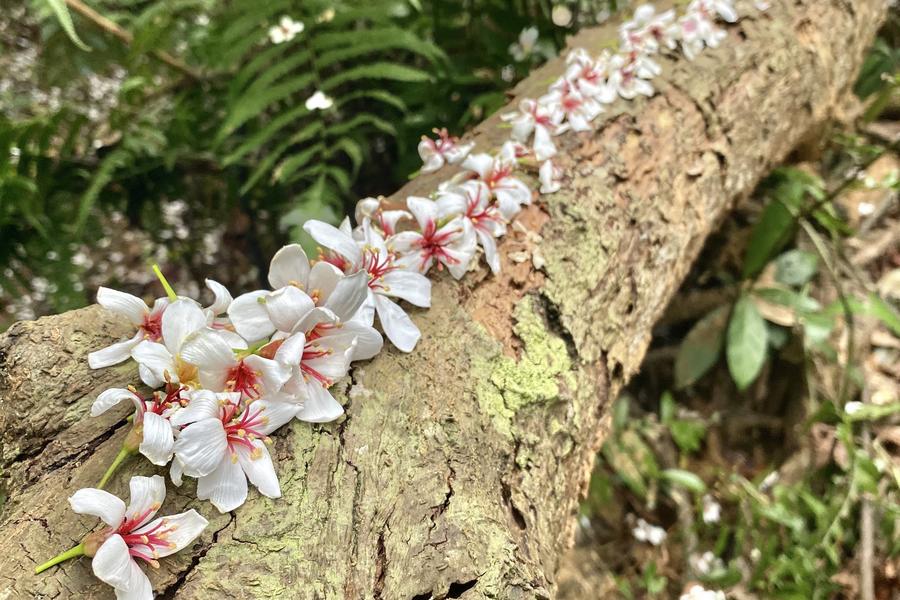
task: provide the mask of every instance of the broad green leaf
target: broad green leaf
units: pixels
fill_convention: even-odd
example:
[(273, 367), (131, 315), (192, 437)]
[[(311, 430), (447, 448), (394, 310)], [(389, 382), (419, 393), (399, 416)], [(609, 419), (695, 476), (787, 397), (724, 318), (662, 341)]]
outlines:
[(765, 321), (759, 313), (749, 296), (744, 295), (739, 298), (733, 309), (727, 332), (726, 355), (728, 366), (733, 379), (740, 390), (744, 389), (756, 379), (766, 359), (767, 345), (767, 331)]
[(784, 253), (775, 260), (776, 270), (775, 279), (786, 285), (801, 286), (808, 282), (817, 273), (818, 263), (818, 255), (803, 251), (798, 249), (794, 249)]
[(771, 201), (765, 208), (760, 219), (753, 228), (744, 259), (743, 272), (743, 278), (753, 277), (762, 270), (772, 257), (786, 245), (791, 239), (795, 225), (795, 221), (791, 212), (784, 203), (776, 199)]
[(679, 469), (665, 469), (660, 474), (661, 478), (669, 482), (680, 486), (699, 494), (706, 492), (706, 486), (702, 479), (695, 474), (685, 470)]
[(855, 410), (851, 412), (847, 412), (847, 416), (850, 421), (875, 421), (894, 414), (900, 413), (900, 402), (887, 403), (889, 404), (878, 405), (865, 403)]
[(788, 307), (799, 313), (808, 313), (820, 310), (821, 306), (818, 301), (804, 294), (798, 293), (793, 290), (782, 288), (759, 288), (752, 291), (753, 295), (768, 302)]
[(680, 451), (686, 454), (695, 452), (699, 450), (706, 433), (706, 426), (701, 420), (683, 419), (674, 419), (668, 425), (669, 431), (673, 439)]
[(699, 320), (685, 337), (680, 346), (675, 362), (675, 388), (681, 389), (692, 384), (698, 380), (716, 363), (721, 353), (728, 316), (728, 307), (724, 306), (714, 310)]
[(90, 47), (82, 41), (75, 30), (73, 22), (67, 6), (65, 0), (45, 0), (56, 16), (62, 28), (73, 43), (82, 50), (87, 51), (91, 51)]

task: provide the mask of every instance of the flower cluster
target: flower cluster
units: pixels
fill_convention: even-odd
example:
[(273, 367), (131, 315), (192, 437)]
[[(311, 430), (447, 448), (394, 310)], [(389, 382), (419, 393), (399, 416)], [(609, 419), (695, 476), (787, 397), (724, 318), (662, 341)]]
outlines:
[[(132, 429), (99, 488), (129, 456), (139, 453), (156, 466), (168, 466), (172, 483), (180, 486), (185, 476), (197, 479), (197, 498), (210, 501), (221, 513), (234, 510), (245, 502), (250, 484), (269, 499), (281, 496), (277, 470), (268, 449), (273, 431), (292, 421), (329, 422), (343, 415), (343, 407), (331, 393), (336, 383), (347, 375), (353, 362), (370, 359), (383, 350), (383, 335), (401, 352), (412, 352), (422, 335), (402, 303), (421, 308), (430, 307), (432, 286), (427, 273), (446, 269), (457, 280), (475, 266), (480, 255), (494, 274), (502, 269), (496, 241), (536, 193), (553, 193), (561, 189), (564, 173), (551, 161), (558, 152), (554, 138), (568, 131), (589, 131), (611, 101), (653, 95), (652, 79), (662, 71), (652, 55), (680, 47), (689, 59), (705, 47), (716, 47), (726, 34), (714, 25), (713, 19), (737, 20), (732, 0), (692, 0), (682, 18), (642, 5), (620, 29), (621, 51), (593, 56), (580, 49), (569, 52), (564, 74), (538, 100), (522, 99), (517, 111), (503, 117), (511, 126), (511, 138), (494, 153), (473, 153), (474, 143), (463, 143), (443, 129), (435, 130), (438, 139), (423, 138), (418, 148), (424, 164), (421, 172), (434, 172), (453, 164), (457, 172), (427, 197), (410, 196), (403, 206), (390, 206), (381, 199), (367, 198), (357, 203), (354, 227), (348, 217), (338, 226), (310, 219), (303, 228), (321, 247), (312, 261), (300, 245), (287, 245), (274, 255), (268, 272), (268, 287), (235, 296), (212, 279), (206, 282), (213, 299), (208, 305), (177, 294), (157, 267), (153, 266), (167, 295), (148, 305), (135, 295), (100, 287), (97, 303), (130, 321), (134, 335), (88, 355), (91, 368), (105, 368), (133, 358), (146, 394), (134, 387), (106, 389), (94, 401), (90, 412), (94, 417), (125, 401), (134, 407)], [(74, 511), (100, 517), (109, 528), (87, 537), (85, 543), (42, 566), (41, 570), (80, 553), (93, 556), (94, 574), (114, 587), (119, 598), (152, 598), (149, 583), (134, 559), (152, 563), (192, 542), (207, 523), (195, 511), (151, 521), (166, 492), (162, 476), (132, 478), (132, 507), (100, 489), (79, 490), (70, 500)], [(272, 43), (284, 43), (303, 31), (303, 25), (285, 17), (269, 32)], [(665, 531), (640, 521), (634, 535), (655, 545), (663, 542)], [(319, 91), (306, 102), (309, 110), (330, 109), (332, 100)], [(517, 175), (523, 163), (538, 172), (538, 182)]]

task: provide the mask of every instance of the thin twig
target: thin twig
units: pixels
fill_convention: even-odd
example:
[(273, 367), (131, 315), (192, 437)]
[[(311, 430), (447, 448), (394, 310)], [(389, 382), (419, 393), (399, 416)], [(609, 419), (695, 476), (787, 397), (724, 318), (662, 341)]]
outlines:
[[(133, 35), (122, 28), (117, 24), (96, 11), (80, 0), (66, 0), (67, 6), (108, 33), (119, 39), (125, 44), (130, 46), (133, 42)], [(179, 59), (162, 50), (152, 50), (151, 54), (159, 60), (174, 69), (195, 80), (201, 80), (201, 74)]]

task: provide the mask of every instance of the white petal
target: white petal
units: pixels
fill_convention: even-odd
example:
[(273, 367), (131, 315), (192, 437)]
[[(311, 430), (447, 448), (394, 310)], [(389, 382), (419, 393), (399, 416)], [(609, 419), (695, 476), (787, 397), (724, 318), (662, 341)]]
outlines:
[(127, 590), (131, 586), (132, 572), (131, 565), (135, 563), (130, 557), (128, 545), (120, 535), (114, 534), (103, 542), (93, 558), (91, 565), (93, 572), (97, 578), (117, 589)]
[(384, 292), (386, 295), (398, 297), (420, 307), (431, 307), (431, 293), (432, 285), (430, 279), (416, 272), (403, 269), (398, 269), (387, 273), (384, 277), (384, 283), (388, 289)]
[(319, 299), (319, 304), (321, 304), (323, 299), (329, 298), (338, 283), (344, 276), (342, 271), (332, 264), (325, 261), (318, 261), (311, 269), (308, 281), (308, 289), (310, 294), (316, 294)]
[(324, 323), (331, 324), (336, 323), (340, 320), (329, 309), (322, 307), (317, 307), (306, 315), (293, 329), (292, 333), (309, 333), (316, 325)]
[(93, 369), (98, 369), (114, 365), (122, 362), (131, 357), (131, 351), (143, 338), (142, 332), (138, 331), (131, 339), (115, 343), (103, 349), (89, 353), (88, 358), (88, 364)]
[(180, 487), (182, 485), (183, 469), (183, 465), (177, 457), (171, 462), (170, 468), (170, 478), (173, 484)]
[(183, 429), (175, 443), (174, 451), (183, 465), (185, 474), (195, 477), (201, 477), (207, 475), (216, 469), (223, 456), (227, 461), (227, 440), (225, 431), (221, 422), (218, 418), (210, 418), (194, 422)]
[(417, 222), (422, 229), (426, 228), (429, 222), (438, 220), (438, 207), (435, 202), (427, 198), (413, 196), (407, 197), (407, 206), (416, 219)]
[(302, 409), (297, 413), (297, 418), (302, 421), (316, 423), (323, 423), (333, 421), (342, 415), (344, 411), (340, 403), (337, 402), (330, 393), (319, 384), (313, 382), (307, 386), (308, 394), (304, 402)]
[(484, 251), (485, 259), (494, 274), (498, 274), (500, 271), (500, 260), (497, 248), (496, 241), (493, 236), (481, 230), (477, 230), (476, 234), (481, 245)]
[(323, 246), (336, 252), (345, 258), (353, 265), (359, 265), (362, 259), (361, 250), (355, 241), (349, 236), (333, 226), (327, 223), (316, 220), (308, 220), (302, 227), (315, 241)]
[(90, 413), (93, 418), (104, 413), (111, 408), (121, 402), (126, 400), (136, 404), (140, 401), (133, 392), (122, 388), (113, 388), (103, 391), (92, 404)]
[(237, 461), (233, 462), (230, 455), (225, 455), (215, 469), (208, 475), (199, 478), (197, 485), (197, 498), (203, 500), (209, 499), (220, 512), (225, 513), (237, 508), (245, 502), (247, 495), (247, 480), (243, 470)]
[(359, 271), (352, 275), (344, 277), (339, 281), (330, 295), (325, 305), (329, 309), (343, 321), (351, 319), (366, 299), (368, 295), (368, 274), (364, 271)]
[(189, 402), (187, 406), (177, 411), (170, 417), (170, 421), (173, 426), (180, 427), (198, 421), (205, 419), (217, 419), (219, 415), (221, 403), (220, 399), (214, 392), (207, 390), (198, 390), (191, 394)]
[(245, 339), (252, 342), (268, 337), (275, 331), (275, 327), (271, 322), (265, 304), (265, 298), (270, 293), (264, 290), (258, 290), (241, 295), (233, 300), (228, 310), (228, 315), (238, 334)]
[(166, 540), (175, 545), (167, 548), (157, 548), (158, 556), (163, 557), (173, 554), (185, 548), (199, 536), (208, 524), (208, 521), (193, 509), (183, 513), (159, 518), (149, 523), (134, 532), (138, 534), (154, 530), (158, 527), (169, 529)]
[(142, 382), (149, 387), (154, 388), (162, 387), (165, 383), (163, 379), (159, 377), (152, 371), (140, 363), (138, 366), (139, 377)]
[(199, 367), (201, 384), (206, 388), (216, 391), (221, 391), (229, 370), (237, 364), (233, 350), (217, 330), (206, 328), (189, 337), (181, 348), (181, 359)]
[(115, 589), (116, 596), (117, 600), (152, 600), (154, 596), (151, 583), (136, 561), (131, 560), (129, 580), (127, 589)]
[(225, 286), (211, 279), (206, 279), (205, 283), (208, 289), (212, 291), (214, 295), (214, 302), (207, 308), (215, 315), (219, 315), (225, 313), (233, 299), (231, 294)]
[[(136, 346), (132, 351), (132, 356), (147, 372), (141, 371), (141, 376), (145, 383), (151, 387), (159, 387), (165, 382), (164, 373), (168, 372), (171, 377), (175, 378), (177, 374), (172, 355), (165, 346), (159, 343), (147, 341), (143, 341)], [(145, 377), (146, 374), (153, 376), (149, 382)]]
[(415, 346), (421, 335), (419, 330), (402, 308), (385, 296), (375, 295), (375, 305), (383, 330), (394, 346), (404, 352), (410, 352)]
[(295, 366), (299, 364), (301, 360), (305, 345), (305, 337), (303, 333), (296, 333), (285, 339), (276, 352), (274, 359), (278, 362), (287, 365)]
[(144, 317), (151, 311), (146, 303), (141, 299), (133, 295), (123, 292), (104, 287), (99, 287), (97, 294), (97, 302), (105, 308), (125, 317), (134, 325), (139, 326), (143, 323)]
[(162, 329), (163, 341), (172, 355), (177, 355), (185, 339), (190, 335), (207, 326), (207, 318), (203, 311), (193, 300), (179, 299), (168, 306), (162, 317)]
[(267, 359), (257, 355), (253, 355), (244, 359), (244, 363), (252, 369), (260, 374), (261, 383), (262, 389), (259, 391), (264, 395), (278, 392), (291, 376), (292, 371), (290, 365), (281, 363), (274, 360)]
[(351, 321), (343, 324), (336, 334), (331, 335), (328, 337), (340, 336), (346, 339), (346, 345), (349, 346), (355, 340), (355, 347), (352, 358), (353, 361), (362, 360), (367, 360), (377, 355), (383, 347), (383, 339), (380, 333), (372, 327), (359, 322)]
[(293, 286), (287, 286), (280, 289), (267, 296), (265, 306), (270, 320), (277, 330), (284, 331), (291, 331), (296, 325), (301, 320), (314, 308), (315, 304), (308, 294)]
[(146, 412), (143, 419), (143, 438), (138, 450), (152, 463), (161, 467), (167, 464), (172, 458), (174, 443), (173, 429), (168, 420), (155, 413)]
[[(262, 433), (266, 435), (270, 434), (292, 420), (300, 408), (297, 404), (281, 401), (262, 399), (252, 403), (250, 407), (250, 411), (261, 410), (267, 421), (265, 425), (259, 428)], [(280, 396), (273, 396), (274, 399)]]
[(246, 476), (262, 495), (271, 498), (279, 498), (281, 494), (279, 482), (270, 456), (264, 443), (258, 440), (252, 442), (258, 456), (252, 458), (249, 449), (239, 446), (236, 450), (239, 463)]
[(100, 518), (103, 522), (112, 527), (118, 527), (124, 518), (126, 510), (125, 503), (120, 499), (107, 491), (91, 488), (84, 488), (76, 491), (68, 500), (73, 511), (79, 514), (86, 514)]
[(463, 161), (462, 166), (463, 168), (477, 172), (480, 177), (484, 177), (493, 167), (494, 159), (488, 154), (482, 153), (478, 154), (470, 155)]
[(302, 247), (297, 244), (292, 244), (282, 247), (272, 258), (269, 268), (268, 281), (273, 290), (294, 284), (305, 286), (309, 277), (310, 267), (308, 258)]
[(132, 520), (141, 519), (137, 526), (141, 526), (153, 517), (165, 499), (166, 491), (164, 478), (158, 475), (149, 477), (139, 476), (132, 476), (129, 483), (130, 493), (130, 501), (125, 515), (127, 519)]
[(225, 341), (229, 348), (233, 350), (244, 350), (248, 348), (247, 341), (238, 334), (227, 329), (215, 328), (215, 330), (220, 337)]

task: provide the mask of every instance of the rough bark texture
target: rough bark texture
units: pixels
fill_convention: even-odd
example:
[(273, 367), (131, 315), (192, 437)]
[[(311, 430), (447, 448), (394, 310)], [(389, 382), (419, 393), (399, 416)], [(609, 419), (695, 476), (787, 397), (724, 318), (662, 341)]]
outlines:
[[(171, 489), (164, 511), (195, 505), (212, 523), (200, 541), (150, 575), (163, 598), (551, 598), (558, 556), (571, 542), (573, 517), (607, 426), (610, 401), (640, 363), (656, 322), (715, 223), (806, 135), (824, 123), (850, 84), (886, 8), (884, 0), (781, 0), (764, 15), (730, 27), (727, 43), (695, 60), (665, 59), (654, 98), (615, 105), (598, 133), (565, 138), (562, 161), (570, 176), (563, 191), (528, 209), (503, 245), (504, 273), (497, 279), (477, 270), (461, 284), (439, 277), (431, 310), (414, 314), (424, 338), (413, 354), (386, 351), (340, 384), (347, 417), (323, 427), (296, 423), (277, 433), (274, 449), (284, 497), (274, 502), (252, 492), (245, 507), (221, 516), (208, 504), (191, 501), (193, 484)], [(33, 565), (76, 543), (96, 521), (73, 515), (64, 499), (77, 488), (94, 485), (116, 452), (127, 429), (125, 408), (96, 420), (86, 416), (91, 400), (104, 388), (136, 381), (133, 365), (92, 373), (85, 356), (128, 331), (95, 307), (13, 326), (0, 340), (0, 432), (7, 499), (0, 524), (0, 598), (110, 598), (112, 592), (92, 577), (88, 559), (79, 559), (35, 578)], [(516, 92), (535, 97), (562, 68), (559, 59), (536, 72)], [(506, 134), (494, 116), (474, 132), (481, 149), (495, 148)], [(610, 27), (582, 32), (572, 43), (597, 51), (616, 34)], [(156, 472), (148, 462), (135, 459), (117, 477), (110, 489), (127, 497), (127, 474)], [(395, 196), (433, 188), (437, 178), (421, 177)]]

